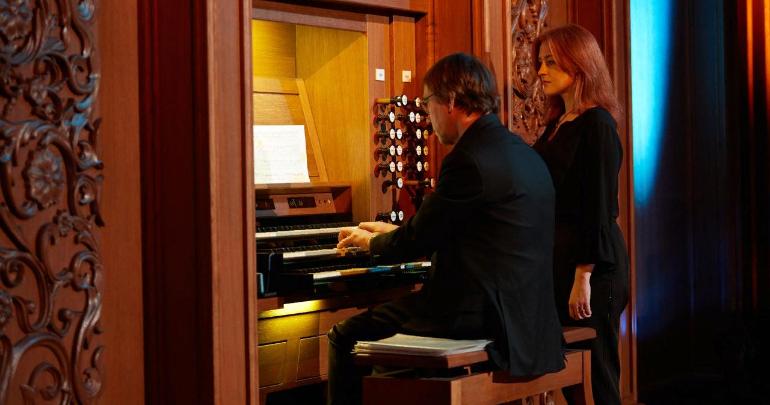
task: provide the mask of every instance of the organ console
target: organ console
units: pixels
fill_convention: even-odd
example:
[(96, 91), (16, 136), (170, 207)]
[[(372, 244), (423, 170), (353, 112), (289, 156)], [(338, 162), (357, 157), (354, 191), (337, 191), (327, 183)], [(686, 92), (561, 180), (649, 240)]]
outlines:
[[(375, 305), (420, 288), (430, 268), (430, 262), (386, 263), (363, 249), (336, 249), (339, 232), (360, 222), (378, 220), (398, 224), (403, 223), (414, 209), (408, 199), (423, 195), (421, 179), (428, 176), (426, 160), (413, 158), (416, 145), (424, 153), (429, 125), (420, 99), (406, 96), (416, 91), (417, 83), (393, 92), (396, 97), (387, 97), (394, 80), (389, 74), (384, 87), (373, 94), (361, 90), (369, 87), (371, 66), (360, 66), (346, 59), (364, 60), (378, 34), (353, 31), (344, 23), (341, 28), (299, 25), (278, 5), (275, 12), (255, 13), (252, 28), (255, 57), (284, 61), (288, 63), (254, 63), (254, 123), (260, 125), (305, 125), (309, 183), (255, 185), (256, 225), (255, 241), (258, 300), (259, 387), (262, 403), (270, 403), (269, 398), (282, 395), (293, 388), (323, 381), (326, 373), (326, 333), (335, 323)], [(259, 1), (260, 5), (272, 9), (272, 3)], [(345, 86), (340, 86), (340, 77), (345, 77)], [(305, 403), (300, 400), (286, 403)]]
[[(359, 290), (405, 280), (413, 281), (421, 275), (413, 269), (404, 277), (395, 277), (404, 275), (400, 264), (390, 265), (377, 264), (368, 252), (355, 248), (336, 249), (339, 231), (346, 227), (354, 227), (348, 205), (338, 203), (331, 193), (320, 187), (311, 187), (299, 193), (294, 190), (257, 190), (257, 219), (259, 224), (255, 237), (257, 245), (258, 290), (260, 296), (289, 296), (301, 293), (303, 299), (319, 297), (353, 288)], [(339, 185), (337, 194), (349, 193), (349, 188)]]

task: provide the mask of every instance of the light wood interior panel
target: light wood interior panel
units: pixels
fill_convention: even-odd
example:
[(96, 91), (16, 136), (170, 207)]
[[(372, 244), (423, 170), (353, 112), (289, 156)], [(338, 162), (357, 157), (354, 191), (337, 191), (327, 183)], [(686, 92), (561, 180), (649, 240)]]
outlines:
[(292, 78), (296, 77), (295, 42), (295, 26), (291, 24), (259, 20), (251, 20), (252, 46), (252, 58), (253, 76), (279, 77)]
[(297, 76), (304, 81), (318, 134), (329, 180), (347, 182), (353, 186), (353, 216), (355, 221), (372, 220), (368, 205), (371, 173), (369, 112), (367, 43), (366, 36), (359, 32), (298, 25), (296, 31)]
[(287, 97), (282, 94), (275, 94), (255, 93), (253, 97), (254, 124), (263, 125), (277, 125), (293, 123), (299, 125), (305, 125), (305, 121), (299, 96)]

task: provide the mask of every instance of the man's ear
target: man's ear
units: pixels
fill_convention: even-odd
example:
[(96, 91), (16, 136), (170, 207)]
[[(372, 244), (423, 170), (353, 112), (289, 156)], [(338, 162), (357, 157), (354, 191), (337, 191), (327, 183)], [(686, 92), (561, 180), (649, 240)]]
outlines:
[(453, 109), (454, 105), (455, 98), (454, 94), (450, 94), (448, 100), (448, 112), (451, 113)]

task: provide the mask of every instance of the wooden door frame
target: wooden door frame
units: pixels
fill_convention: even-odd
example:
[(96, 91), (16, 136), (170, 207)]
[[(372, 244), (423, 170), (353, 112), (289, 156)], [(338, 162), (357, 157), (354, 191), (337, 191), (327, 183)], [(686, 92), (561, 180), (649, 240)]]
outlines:
[(257, 389), (255, 301), (255, 259), (252, 173), (245, 169), (251, 158), (251, 93), (249, 33), (250, 1), (210, 0), (140, 0), (140, 76), (143, 80), (141, 91), (143, 237), (146, 399), (147, 403), (257, 404)]

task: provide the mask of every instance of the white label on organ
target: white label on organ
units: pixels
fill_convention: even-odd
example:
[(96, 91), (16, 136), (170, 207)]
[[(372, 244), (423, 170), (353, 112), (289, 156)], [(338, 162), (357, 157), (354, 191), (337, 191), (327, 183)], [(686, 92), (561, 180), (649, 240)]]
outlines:
[(417, 171), (420, 172), (422, 171), (423, 167), (422, 162), (420, 162), (418, 161), (416, 165)]
[(421, 146), (417, 145), (419, 146), (416, 146), (415, 151), (416, 149), (416, 153), (419, 157), (422, 153), (422, 149)]
[(392, 127), (389, 132), (389, 135), (390, 139), (395, 139), (396, 136), (396, 132)]
[(395, 146), (391, 145), (389, 148), (389, 153), (392, 157), (393, 156), (396, 154), (396, 150)]
[(395, 162), (390, 162), (389, 166), (389, 170), (392, 172), (395, 172), (396, 166)]
[(397, 213), (395, 211), (391, 211), (390, 216), (391, 221), (394, 222), (397, 220)]
[(395, 122), (395, 114), (392, 110), (388, 115), (389, 120), (391, 123)]
[(401, 98), (401, 104), (405, 106), (406, 104), (407, 106), (408, 100), (408, 99), (406, 95), (402, 95)]
[(403, 178), (398, 178), (397, 181), (397, 186), (398, 188), (402, 188), (403, 186)]
[(403, 149), (401, 145), (398, 145), (396, 149), (397, 155), (400, 156), (402, 155), (403, 151)]
[(428, 148), (426, 145), (423, 149), (423, 151), (422, 151), (424, 156), (427, 156), (428, 154)]
[(401, 221), (403, 221), (404, 217), (404, 212), (400, 210), (398, 212), (398, 219)]
[(409, 121), (411, 122), (415, 122), (415, 114), (414, 112), (410, 112), (409, 115)]
[(415, 119), (416, 123), (420, 123), (421, 121), (421, 116), (418, 112), (415, 116)]
[(397, 169), (400, 173), (403, 169), (403, 162), (399, 161), (398, 163), (397, 161)]
[(415, 133), (416, 137), (418, 140), (422, 138), (422, 131), (419, 129), (417, 129)]
[(403, 132), (400, 128), (396, 130), (396, 136), (398, 140), (401, 140), (403, 137)]

